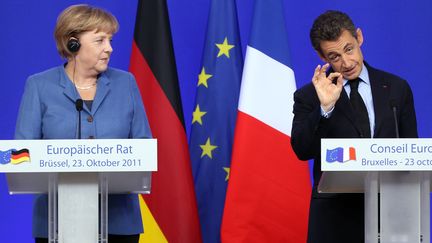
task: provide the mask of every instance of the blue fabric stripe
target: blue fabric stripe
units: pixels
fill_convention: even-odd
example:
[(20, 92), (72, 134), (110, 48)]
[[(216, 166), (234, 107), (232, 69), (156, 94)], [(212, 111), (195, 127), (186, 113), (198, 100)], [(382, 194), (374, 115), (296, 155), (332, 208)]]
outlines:
[(288, 66), (292, 65), (291, 64), (289, 56), (288, 41), (286, 26), (284, 16), (282, 0), (255, 0), (255, 6), (252, 26), (253, 26), (250, 37), (249, 44), (252, 47), (262, 52), (276, 60)]

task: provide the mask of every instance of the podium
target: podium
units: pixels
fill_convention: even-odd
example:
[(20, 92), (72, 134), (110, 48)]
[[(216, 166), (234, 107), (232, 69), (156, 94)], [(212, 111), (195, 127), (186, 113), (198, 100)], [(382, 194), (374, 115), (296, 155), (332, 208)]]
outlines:
[(4, 156), (0, 160), (0, 171), (6, 174), (10, 194), (48, 194), (48, 235), (50, 243), (68, 243), (77, 242), (84, 243), (107, 242), (108, 217), (108, 194), (118, 193), (150, 193), (151, 187), (151, 173), (157, 170), (157, 141), (153, 139), (99, 139), (95, 140), (1, 140), (0, 145), (0, 151), (5, 151)]
[(430, 242), (430, 172), (432, 168), (432, 139), (321, 139), (321, 168), (323, 173), (317, 189), (319, 193), (365, 193), (365, 243), (409, 243)]

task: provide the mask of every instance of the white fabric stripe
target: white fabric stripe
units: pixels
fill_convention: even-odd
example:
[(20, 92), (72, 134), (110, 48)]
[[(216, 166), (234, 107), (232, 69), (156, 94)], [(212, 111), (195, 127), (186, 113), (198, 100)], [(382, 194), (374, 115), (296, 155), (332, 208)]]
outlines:
[(349, 147), (344, 147), (343, 150), (343, 162), (345, 162), (349, 161), (349, 154), (350, 150)]
[(293, 115), (292, 111), (293, 107), (293, 94), (296, 89), (295, 78), (293, 70), (287, 66), (275, 60), (254, 48), (247, 45), (245, 62), (243, 72), (239, 103), (239, 110), (254, 117), (272, 127), (289, 136), (291, 135), (291, 131)]

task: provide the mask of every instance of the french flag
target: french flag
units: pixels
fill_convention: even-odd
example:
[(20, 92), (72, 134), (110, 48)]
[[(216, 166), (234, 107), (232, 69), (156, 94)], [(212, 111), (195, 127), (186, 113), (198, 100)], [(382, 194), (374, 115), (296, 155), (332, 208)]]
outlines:
[(290, 140), (293, 115), (293, 94), (296, 89), (294, 72), (290, 67), (286, 28), (283, 13), (283, 3), (279, 0), (256, 0), (255, 4), (253, 24), (249, 43), (247, 47), (238, 108), (238, 116), (235, 130), (231, 169), (226, 198), (221, 232), (222, 242), (306, 242), (309, 205), (311, 187), (307, 162), (298, 160), (291, 147)]

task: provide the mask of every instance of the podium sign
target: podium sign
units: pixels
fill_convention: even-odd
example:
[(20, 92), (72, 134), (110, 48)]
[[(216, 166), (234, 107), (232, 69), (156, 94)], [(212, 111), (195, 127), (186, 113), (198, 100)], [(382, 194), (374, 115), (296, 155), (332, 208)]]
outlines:
[(321, 139), (321, 169), (323, 173), (317, 189), (321, 193), (365, 193), (365, 243), (400, 243), (404, 242), (411, 243), (430, 242), (430, 172), (432, 168), (432, 139)]
[(110, 172), (143, 171), (157, 171), (157, 165), (156, 161), (157, 155), (156, 148), (157, 144), (155, 139), (93, 139), (89, 140), (2, 140), (0, 143), (0, 172), (21, 172), (25, 173), (46, 172)]
[(432, 139), (322, 139), (322, 152), (321, 156), (322, 166), (322, 171), (432, 171)]

